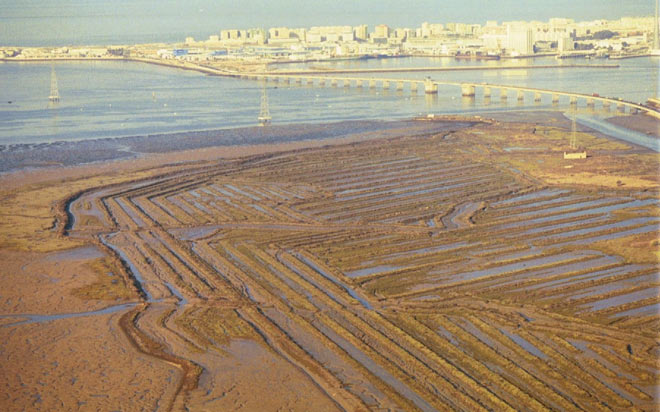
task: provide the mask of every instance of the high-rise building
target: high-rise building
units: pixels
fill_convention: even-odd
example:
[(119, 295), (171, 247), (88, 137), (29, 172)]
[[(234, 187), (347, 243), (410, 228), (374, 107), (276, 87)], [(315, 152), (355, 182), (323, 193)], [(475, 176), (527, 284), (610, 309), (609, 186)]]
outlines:
[(374, 38), (388, 38), (390, 33), (390, 27), (386, 25), (383, 24), (375, 26), (375, 29), (373, 35)]
[(355, 39), (360, 40), (367, 40), (368, 38), (368, 26), (366, 25), (359, 25), (361, 26), (356, 26), (354, 29), (354, 33)]
[(510, 54), (517, 55), (530, 55), (534, 53), (533, 44), (533, 31), (528, 26), (512, 25), (507, 25), (507, 48)]
[(336, 42), (341, 41), (346, 42), (355, 40), (355, 35), (352, 26), (320, 26), (318, 27), (311, 27), (306, 33), (306, 39), (308, 43), (331, 42)]
[(558, 39), (557, 46), (559, 52), (562, 52), (574, 50), (574, 41), (572, 37), (567, 36), (565, 37), (561, 37)]

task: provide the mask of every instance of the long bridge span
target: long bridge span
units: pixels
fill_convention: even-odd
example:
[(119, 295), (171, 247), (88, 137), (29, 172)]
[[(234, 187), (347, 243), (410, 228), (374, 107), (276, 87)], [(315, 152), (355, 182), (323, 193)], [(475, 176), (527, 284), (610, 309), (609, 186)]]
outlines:
[(459, 88), (461, 95), (465, 97), (475, 97), (478, 89), (483, 97), (487, 99), (492, 98), (495, 91), (502, 100), (509, 99), (509, 92), (515, 92), (515, 98), (519, 101), (524, 101), (527, 94), (532, 94), (534, 102), (540, 102), (543, 96), (551, 96), (552, 104), (559, 104), (561, 97), (567, 97), (571, 105), (577, 105), (579, 101), (584, 101), (588, 107), (594, 107), (597, 102), (607, 109), (613, 106), (624, 113), (626, 109), (631, 113), (645, 113), (654, 117), (660, 119), (660, 112), (657, 108), (613, 97), (605, 97), (594, 94), (590, 94), (552, 90), (528, 87), (474, 82), (455, 82), (437, 81), (430, 78), (422, 79), (416, 79), (340, 76), (335, 76), (330, 73), (323, 75), (260, 72), (250, 73), (244, 73), (226, 70), (185, 62), (179, 62), (175, 64), (161, 60), (145, 58), (131, 58), (131, 60), (174, 67), (202, 72), (212, 75), (262, 81), (304, 84), (309, 86), (328, 87), (352, 87), (390, 90), (394, 84), (397, 91), (401, 92), (407, 87), (411, 93), (417, 93), (421, 90), (428, 94), (437, 94), (439, 86), (449, 86)]
[(660, 111), (646, 105), (616, 98), (603, 96), (519, 86), (471, 82), (454, 82), (438, 81), (431, 79), (369, 78), (326, 75), (301, 75), (266, 73), (245, 73), (232, 76), (247, 79), (261, 81), (303, 84), (321, 87), (351, 87), (389, 90), (394, 86), (397, 91), (402, 91), (406, 89), (415, 94), (422, 90), (427, 94), (437, 94), (439, 86), (452, 86), (458, 88), (463, 97), (475, 97), (478, 89), (483, 97), (488, 99), (493, 97), (495, 91), (501, 100), (509, 99), (509, 92), (515, 93), (517, 101), (524, 101), (527, 95), (532, 95), (534, 101), (539, 102), (544, 95), (551, 97), (553, 104), (558, 104), (561, 97), (568, 98), (570, 105), (578, 105), (578, 100), (585, 101), (587, 106), (595, 106), (596, 102), (607, 108), (614, 106), (620, 111), (628, 110), (631, 114), (643, 112), (660, 119)]
[(471, 82), (451, 82), (437, 81), (430, 78), (422, 79), (405, 79), (369, 77), (334, 76), (330, 73), (323, 75), (260, 72), (250, 73), (243, 73), (180, 61), (175, 64), (161, 60), (145, 58), (131, 58), (131, 60), (180, 68), (187, 70), (193, 70), (212, 75), (262, 81), (304, 84), (309, 86), (328, 87), (357, 87), (373, 89), (377, 88), (389, 90), (395, 85), (397, 91), (402, 91), (407, 88), (413, 93), (417, 94), (421, 90), (428, 94), (438, 94), (438, 86), (451, 86), (459, 88), (461, 96), (470, 97), (476, 97), (478, 89), (485, 99), (493, 98), (493, 92), (497, 93), (500, 99), (505, 100), (509, 98), (509, 92), (515, 92), (515, 98), (519, 101), (524, 101), (527, 94), (532, 94), (534, 102), (540, 102), (543, 96), (551, 96), (553, 104), (559, 104), (560, 97), (567, 97), (571, 105), (577, 105), (579, 101), (584, 101), (588, 107), (594, 107), (597, 102), (607, 109), (613, 106), (623, 113), (627, 110), (631, 113), (645, 113), (660, 120), (660, 112), (657, 108), (613, 97), (605, 97), (594, 94), (578, 93), (519, 86)]
[[(255, 80), (303, 84), (322, 87), (328, 86), (339, 87), (340, 82), (343, 87), (380, 88), (388, 91), (394, 84), (397, 91), (402, 91), (407, 88), (413, 93), (418, 93), (420, 89), (429, 94), (438, 94), (438, 86), (453, 86), (459, 88), (462, 96), (467, 97), (475, 97), (479, 89), (483, 97), (489, 99), (493, 96), (493, 92), (497, 92), (502, 100), (508, 99), (510, 91), (515, 93), (518, 101), (524, 101), (527, 94), (532, 94), (534, 102), (540, 102), (543, 96), (551, 96), (553, 104), (558, 104), (560, 97), (568, 97), (570, 105), (577, 105), (579, 100), (585, 101), (587, 106), (593, 107), (597, 102), (607, 109), (614, 105), (620, 112), (627, 110), (631, 113), (645, 113), (654, 117), (660, 119), (660, 110), (654, 107), (613, 97), (604, 97), (599, 95), (560, 91), (528, 87), (474, 82), (454, 82), (436, 81), (432, 79), (370, 78), (323, 75), (260, 72), (256, 73), (244, 73), (226, 70), (182, 61), (170, 62), (158, 59), (139, 57), (123, 58), (45, 59), (50, 61), (59, 60), (127, 60), (197, 71), (211, 75)], [(18, 61), (18, 59), (0, 58), (0, 61)], [(25, 59), (25, 61), (39, 61), (43, 59)], [(605, 68), (611, 68), (611, 65), (600, 65)]]

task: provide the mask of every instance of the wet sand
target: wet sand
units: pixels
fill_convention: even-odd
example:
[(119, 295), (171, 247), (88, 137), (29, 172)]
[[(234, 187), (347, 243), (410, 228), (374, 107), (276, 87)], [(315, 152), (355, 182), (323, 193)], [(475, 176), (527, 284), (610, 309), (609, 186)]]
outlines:
[(639, 132), (660, 139), (660, 119), (655, 118), (647, 115), (639, 114), (634, 115), (618, 116), (608, 118), (607, 121), (613, 124)]
[(405, 130), (409, 133), (431, 133), (438, 128), (436, 123), (403, 121), (350, 121), (322, 124), (272, 125), (265, 127), (254, 127), (185, 132), (128, 137), (95, 139), (79, 141), (61, 141), (50, 143), (0, 145), (0, 173), (12, 171), (55, 166), (71, 166), (96, 162), (101, 163), (111, 160), (133, 159), (150, 154), (179, 152), (199, 149), (226, 148), (233, 151), (237, 147), (274, 145), (304, 142), (327, 142), (332, 139), (361, 139), (401, 134)]
[[(15, 171), (0, 176), (1, 238), (18, 237), (26, 241), (0, 251), (0, 356), (6, 372), (0, 375), (0, 410), (315, 410), (592, 409), (605, 403), (619, 409), (651, 410), (658, 397), (651, 387), (659, 372), (652, 362), (658, 315), (635, 316), (658, 302), (646, 296), (615, 306), (596, 306), (615, 297), (638, 291), (652, 292), (658, 183), (655, 155), (600, 137), (581, 137), (597, 149), (583, 162), (562, 160), (567, 121), (561, 114), (525, 113), (482, 123), (476, 121), (346, 122), (333, 132), (333, 125), (295, 126), (215, 132), (118, 139), (99, 143), (109, 154), (130, 146), (129, 157), (100, 162), (92, 156), (58, 160), (67, 165)], [(101, 235), (121, 252), (120, 259), (97, 241)], [(37, 243), (47, 242), (51, 250), (36, 252)], [(46, 321), (16, 324), (39, 315)], [(242, 145), (228, 146), (239, 135)], [(45, 223), (28, 226), (37, 217)], [(116, 306), (118, 312), (98, 312)], [(54, 153), (67, 151), (57, 144)]]

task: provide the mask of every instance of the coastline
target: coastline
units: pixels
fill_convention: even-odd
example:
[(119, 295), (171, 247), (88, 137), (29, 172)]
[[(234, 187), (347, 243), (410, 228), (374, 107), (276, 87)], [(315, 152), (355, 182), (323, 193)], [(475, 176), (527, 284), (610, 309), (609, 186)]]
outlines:
[[(448, 130), (455, 130), (488, 119), (505, 123), (539, 125), (569, 129), (570, 121), (561, 111), (512, 111), (482, 113), (462, 116), (436, 114), (435, 120), (417, 119), (344, 121), (331, 123), (272, 125), (266, 128), (254, 126), (247, 127), (108, 138), (80, 141), (63, 141), (37, 145), (27, 144), (14, 146), (12, 151), (0, 151), (0, 165), (5, 168), (0, 171), (0, 185), (8, 190), (53, 180), (55, 171), (57, 180), (66, 180), (98, 175), (107, 175), (158, 168), (177, 168), (187, 164), (192, 165), (250, 156), (267, 155), (287, 151), (294, 151), (405, 136), (433, 134)], [(636, 150), (649, 151), (653, 150), (599, 131), (581, 124), (579, 130), (614, 141), (630, 144)], [(636, 123), (631, 115), (601, 120), (605, 123), (620, 123), (622, 128)], [(40, 159), (40, 162), (29, 162), (25, 159)]]
[[(410, 119), (386, 121), (370, 120), (312, 124), (274, 125), (265, 128), (256, 126), (231, 129), (221, 129), (196, 132), (183, 132), (115, 138), (106, 138), (82, 141), (60, 142), (37, 145), (21, 145), (10, 152), (0, 150), (0, 184), (7, 189), (53, 179), (53, 171), (57, 170), (57, 179), (68, 179), (87, 175), (139, 170), (167, 165), (177, 166), (186, 163), (202, 162), (279, 152), (352, 143), (369, 140), (392, 138), (401, 136), (438, 133), (445, 130), (462, 128), (477, 120), (451, 118), (455, 120), (423, 122)], [(39, 159), (40, 162), (27, 163), (30, 159)]]
[(0, 340), (2, 359), (0, 411), (286, 411), (294, 412), (594, 410), (660, 412), (660, 94), (660, 0), (642, 5), (567, 2), (542, 5), (516, 2), (395, 3), (234, 3), (200, 1), (192, 3), (8, 3), (2, 20), (5, 42), (59, 45), (0, 48)]
[(15, 63), (32, 63), (55, 62), (96, 61), (136, 62), (138, 62), (180, 69), (196, 71), (208, 74), (229, 77), (240, 77), (246, 73), (234, 72), (230, 72), (205, 66), (194, 64), (184, 61), (174, 60), (170, 61), (162, 59), (156, 59), (137, 57), (95, 57), (91, 58), (81, 57), (54, 57), (52, 58), (27, 58), (23, 59), (7, 58), (0, 58), (0, 62)]
[(613, 69), (621, 67), (617, 64), (570, 64), (568, 65), (511, 65), (489, 66), (464, 66), (442, 67), (433, 66), (427, 67), (391, 68), (357, 69), (337, 69), (317, 70), (283, 71), (278, 71), (273, 73), (280, 74), (298, 75), (315, 74), (326, 74), (367, 73), (384, 73), (407, 72), (436, 72), (459, 71), (472, 71), (487, 70), (492, 71), (496, 70), (545, 69), (587, 68), (606, 69)]
[[(300, 123), (276, 125), (265, 127), (253, 126), (114, 137), (69, 141), (57, 141), (50, 143), (0, 145), (0, 182), (11, 180), (10, 176), (20, 173), (30, 174), (45, 170), (100, 166), (112, 164), (146, 160), (147, 164), (152, 164), (148, 159), (173, 157), (170, 163), (185, 162), (189, 160), (210, 160), (248, 154), (321, 146), (409, 134), (434, 133), (444, 128), (444, 124), (453, 124), (461, 127), (471, 119), (490, 118), (504, 122), (526, 123), (569, 128), (570, 122), (562, 111), (540, 110), (514, 110), (474, 113), (463, 116), (436, 114), (436, 121), (429, 122), (407, 118), (387, 120), (364, 119), (322, 123)], [(600, 120), (604, 125), (613, 124), (634, 133), (641, 133), (657, 138), (660, 122), (650, 116), (641, 115), (618, 116)], [(653, 151), (653, 149), (581, 124), (591, 133)], [(657, 127), (655, 136), (652, 132), (653, 127)]]
[[(263, 71), (230, 71), (181, 60), (165, 59), (158, 59), (143, 57), (54, 57), (50, 58), (25, 58), (21, 59), (11, 58), (0, 58), (0, 62), (19, 63), (42, 62), (89, 61), (119, 61), (140, 62), (162, 66), (196, 71), (207, 74), (228, 77), (241, 77), (247, 75), (262, 74), (297, 75), (366, 73), (427, 72), (466, 71), (475, 71), (486, 70), (491, 71), (521, 69), (531, 70), (536, 69), (564, 69), (579, 68), (602, 69), (614, 69), (619, 68), (620, 64), (581, 64), (551, 65), (547, 64), (541, 65), (516, 65), (512, 64), (495, 66), (465, 66), (443, 67), (439, 66), (398, 68), (352, 69), (333, 69), (321, 70), (317, 69), (301, 70)], [(335, 60), (327, 60), (331, 63)], [(265, 62), (261, 64), (272, 64)]]
[[(410, 68), (370, 69), (313, 70), (297, 71), (255, 71), (244, 70), (251, 65), (237, 65), (239, 70), (231, 70), (193, 63), (184, 60), (158, 59), (140, 57), (84, 58), (70, 58), (40, 58), (28, 59), (0, 58), (0, 62), (38, 62), (71, 61), (119, 61), (138, 62), (198, 72), (213, 76), (258, 80), (273, 80), (278, 82), (283, 78), (294, 76), (316, 76), (346, 73), (361, 73), (365, 74), (374, 73), (399, 72), (453, 71), (502, 70), (565, 68), (618, 68), (618, 65), (564, 65), (491, 66), (419, 67)], [(628, 107), (630, 111), (636, 110), (645, 112), (660, 119), (660, 113), (657, 109), (640, 102), (625, 100), (621, 98), (600, 96), (594, 93), (580, 93), (549, 89), (516, 86), (508, 84), (482, 83), (468, 83), (466, 85), (481, 86), (487, 85), (491, 88), (516, 89), (520, 92), (541, 92), (558, 96), (568, 96), (572, 99), (577, 98), (585, 99), (592, 104), (596, 101), (619, 106)], [(402, 80), (394, 77), (393, 79), (378, 79), (383, 85)], [(436, 85), (449, 84), (463, 87), (463, 83), (441, 82)], [(306, 82), (313, 82), (314, 77), (309, 77)], [(347, 81), (360, 80), (361, 79), (343, 79)], [(368, 77), (361, 80), (370, 80)], [(251, 67), (259, 67), (258, 64)]]

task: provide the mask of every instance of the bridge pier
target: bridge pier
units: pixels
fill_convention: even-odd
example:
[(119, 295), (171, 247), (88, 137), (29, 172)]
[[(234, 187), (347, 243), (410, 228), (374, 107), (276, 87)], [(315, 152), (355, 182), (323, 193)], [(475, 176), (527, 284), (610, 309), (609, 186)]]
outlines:
[(425, 91), (426, 94), (437, 94), (438, 92), (438, 85), (435, 83), (429, 78), (430, 79), (426, 79), (424, 83)]
[(588, 107), (589, 107), (593, 108), (595, 104), (594, 99), (590, 98), (588, 98), (586, 102)]
[(607, 110), (608, 112), (610, 109), (610, 102), (608, 101), (603, 101), (602, 105), (603, 109)]
[(524, 101), (524, 91), (522, 90), (518, 90), (517, 93), (517, 100), (520, 101)]
[(390, 82), (388, 81), (383, 81), (382, 84), (383, 89), (385, 90), (389, 90), (390, 88)]
[(326, 86), (326, 79), (324, 78), (320, 78), (319, 81), (319, 86), (324, 87)]
[(331, 85), (332, 87), (336, 87), (338, 86), (337, 79), (334, 79), (334, 77), (331, 81)]
[(485, 88), (484, 86), (483, 97), (486, 98), (490, 98), (491, 96), (491, 88), (487, 86)]
[(418, 83), (416, 82), (412, 82), (410, 85), (410, 89), (412, 94), (418, 94)]
[(552, 97), (552, 103), (554, 104), (558, 104), (559, 102), (559, 95), (557, 94), (553, 94)]
[(356, 87), (359, 88), (363, 88), (364, 86), (365, 81), (363, 80), (357, 80), (356, 83)]
[(374, 88), (376, 87), (376, 81), (374, 80), (369, 80), (369, 88), (373, 89)]
[(283, 82), (286, 84), (290, 84), (290, 79), (289, 77), (285, 77), (284, 79), (283, 77)]
[(470, 84), (462, 84), (461, 87), (461, 93), (463, 97), (470, 97), (475, 96), (475, 86)]
[(306, 80), (306, 84), (309, 85), (314, 85), (314, 79), (312, 78), (307, 78)]
[(295, 82), (296, 84), (300, 84), (302, 83), (302, 79), (301, 77), (297, 77), (296, 79), (295, 77)]
[(542, 97), (541, 93), (539, 92), (535, 92), (534, 97), (534, 101), (536, 102), (540, 102)]
[(350, 87), (351, 85), (351, 80), (344, 80), (343, 87), (346, 88)]
[(508, 98), (508, 89), (504, 88), (500, 88), (500, 99), (503, 100), (507, 100)]
[(625, 105), (622, 103), (617, 103), (617, 110), (621, 112), (625, 112)]
[(401, 80), (401, 82), (397, 82), (396, 89), (398, 91), (403, 91), (404, 84)]
[(575, 96), (570, 96), (570, 97), (569, 101), (570, 105), (577, 105), (577, 97)]

